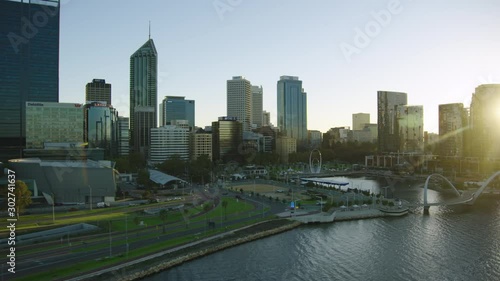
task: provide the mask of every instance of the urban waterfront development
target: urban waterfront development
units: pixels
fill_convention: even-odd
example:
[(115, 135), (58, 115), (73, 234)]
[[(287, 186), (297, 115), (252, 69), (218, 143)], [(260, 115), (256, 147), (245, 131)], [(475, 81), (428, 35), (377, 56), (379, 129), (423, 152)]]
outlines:
[(498, 32), (500, 5), (496, 0), (459, 1), (363, 0), (353, 1), (221, 0), (199, 1), (124, 1), (0, 0), (0, 237), (0, 280), (40, 281), (85, 280), (500, 280), (500, 67)]
[[(498, 280), (500, 264), (500, 205), (497, 197), (481, 199), (473, 206), (432, 207), (428, 216), (418, 213), (396, 218), (386, 218), (341, 222), (330, 224), (303, 226), (281, 234), (239, 246), (187, 263), (146, 279), (150, 281), (157, 280), (493, 280)], [(398, 196), (415, 199), (420, 196), (421, 190), (403, 191)], [(440, 194), (436, 193), (432, 195), (440, 199)]]

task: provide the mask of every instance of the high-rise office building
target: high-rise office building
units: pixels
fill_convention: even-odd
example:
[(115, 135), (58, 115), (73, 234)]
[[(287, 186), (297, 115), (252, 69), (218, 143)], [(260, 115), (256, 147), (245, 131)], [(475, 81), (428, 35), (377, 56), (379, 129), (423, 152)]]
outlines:
[(399, 151), (404, 152), (423, 152), (424, 139), (423, 122), (423, 106), (398, 106), (398, 115), (399, 139), (400, 140)]
[(111, 100), (111, 84), (105, 82), (105, 79), (93, 79), (93, 81), (89, 83), (87, 83), (85, 90), (85, 101), (88, 102), (106, 102), (107, 105), (112, 105)]
[(365, 125), (370, 123), (370, 114), (368, 113), (355, 113), (357, 114), (352, 114), (352, 130), (363, 130), (365, 126)]
[(188, 128), (184, 128), (173, 125), (166, 125), (161, 127), (151, 129), (151, 141), (150, 160), (154, 163), (161, 163), (175, 156), (183, 160), (189, 160), (189, 140), (190, 134)]
[(252, 98), (251, 83), (242, 76), (234, 76), (231, 80), (227, 80), (227, 117), (236, 117), (238, 121), (242, 123), (243, 131), (250, 131), (252, 122)]
[(125, 156), (129, 155), (130, 145), (129, 146), (130, 141), (129, 126), (129, 118), (127, 117), (119, 116), (118, 119), (118, 136), (119, 140), (118, 147), (118, 155), (121, 156)]
[(278, 125), (280, 132), (287, 136), (297, 140), (297, 146), (307, 144), (307, 94), (302, 87), (302, 81), (297, 78), (299, 77), (291, 76), (281, 76), (279, 81), (277, 83), (277, 103)]
[(187, 120), (191, 131), (195, 128), (195, 100), (186, 100), (185, 97), (173, 96), (165, 96), (165, 97), (160, 105), (160, 126), (169, 125), (173, 125), (171, 120)]
[(317, 130), (308, 130), (308, 138), (309, 144), (311, 148), (319, 148), (321, 145), (322, 139), (322, 135), (321, 131)]
[(467, 118), (467, 112), (462, 103), (455, 103), (451, 104), (443, 104), (439, 105), (439, 155), (445, 156), (464, 157), (464, 134), (468, 125)]
[(252, 127), (258, 128), (262, 127), (263, 121), (263, 90), (262, 86), (253, 86), (251, 87), (252, 95)]
[(471, 151), (471, 156), (486, 159), (496, 159), (500, 158), (500, 146), (497, 144), (500, 143), (500, 84), (484, 84), (477, 87), (472, 97), (470, 111), (470, 123), (472, 136), (471, 140), (472, 144), (470, 147)]
[(212, 152), (213, 160), (221, 160), (225, 162), (230, 161), (239, 161), (243, 159), (243, 155), (239, 151), (239, 147), (242, 146), (243, 133), (242, 132), (242, 123), (238, 121), (236, 117), (219, 117), (217, 122), (212, 122)]
[(134, 110), (134, 118), (135, 126), (134, 133), (131, 138), (133, 138), (132, 142), (134, 145), (133, 152), (139, 153), (145, 157), (149, 157), (150, 139), (151, 129), (156, 128), (152, 125), (156, 123), (155, 107), (143, 106), (136, 106)]
[(208, 159), (212, 160), (212, 134), (203, 132), (198, 133), (199, 132), (191, 134), (190, 139), (190, 143), (191, 149), (190, 147), (191, 160), (196, 160), (202, 155), (207, 155)]
[(270, 117), (270, 112), (264, 111), (263, 112), (263, 122), (262, 126), (271, 126)]
[(26, 122), (26, 149), (43, 149), (46, 143), (83, 143), (84, 137), (84, 108), (82, 104), (49, 102), (25, 102)]
[(59, 80), (59, 48), (60, 4), (59, 0), (50, 0), (28, 1), (14, 0), (12, 1), (0, 1), (0, 75), (1, 79), (0, 102), (0, 161), (22, 156), (22, 150), (26, 143), (25, 112), (27, 102), (59, 102), (58, 90)]
[(400, 150), (400, 142), (398, 118), (398, 108), (407, 104), (407, 94), (401, 92), (379, 91), (377, 93), (378, 133), (378, 153), (397, 152)]
[(84, 122), (84, 141), (88, 143), (88, 148), (100, 148), (104, 149), (105, 157), (109, 159), (118, 156), (119, 136), (118, 112), (110, 105), (104, 103), (94, 102), (88, 102), (84, 107), (84, 115), (85, 113)]
[[(158, 55), (153, 41), (151, 38), (135, 52), (130, 56), (130, 122), (131, 144), (131, 148), (144, 156), (148, 155), (149, 140), (150, 128), (157, 128), (157, 88), (158, 78), (157, 63)], [(137, 115), (141, 116), (140, 125), (136, 119)], [(135, 114), (139, 106), (141, 114)], [(147, 111), (144, 107), (148, 107)]]

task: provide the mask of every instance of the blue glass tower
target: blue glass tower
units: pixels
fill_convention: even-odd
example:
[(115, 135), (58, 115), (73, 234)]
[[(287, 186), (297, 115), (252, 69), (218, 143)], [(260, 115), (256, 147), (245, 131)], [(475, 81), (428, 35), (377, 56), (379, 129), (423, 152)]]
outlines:
[(25, 145), (25, 105), (27, 101), (48, 102), (58, 102), (59, 54), (60, 5), (59, 0), (41, 0), (37, 1), (21, 0), (13, 0), (7, 1), (1, 0), (0, 8), (0, 83), (2, 87), (0, 93), (0, 150), (0, 161), (22, 156), (22, 150)]
[(281, 76), (279, 81), (277, 83), (277, 102), (278, 126), (281, 133), (286, 136), (297, 139), (297, 144), (303, 144), (307, 142), (307, 94), (302, 87), (302, 81), (297, 78), (299, 77), (289, 76)]
[(186, 100), (185, 97), (171, 96), (166, 96), (162, 102), (160, 106), (160, 120), (161, 126), (168, 125), (170, 124), (172, 120), (187, 120), (191, 131), (194, 129), (195, 123), (195, 100)]

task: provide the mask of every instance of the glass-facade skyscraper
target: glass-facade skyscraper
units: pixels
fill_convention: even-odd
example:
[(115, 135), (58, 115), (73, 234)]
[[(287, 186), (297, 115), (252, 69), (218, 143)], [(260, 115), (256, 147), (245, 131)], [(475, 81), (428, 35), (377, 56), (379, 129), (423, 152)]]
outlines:
[(400, 150), (400, 145), (401, 139), (399, 125), (399, 107), (406, 106), (407, 104), (407, 94), (402, 92), (378, 91), (377, 94), (378, 129), (378, 153), (399, 152)]
[[(157, 92), (158, 82), (157, 53), (155, 45), (151, 37), (147, 42), (142, 45), (138, 50), (131, 55), (130, 60), (130, 119), (131, 149), (147, 157), (149, 149), (149, 140), (150, 128), (157, 128)], [(137, 107), (151, 107), (147, 111), (148, 118), (141, 118), (140, 130), (137, 130), (138, 126), (135, 112)], [(141, 112), (140, 116), (144, 115)]]
[(281, 133), (289, 137), (296, 139), (298, 145), (307, 143), (308, 134), (307, 133), (307, 94), (302, 87), (302, 81), (297, 78), (299, 77), (291, 76), (281, 76), (279, 81), (277, 83), (277, 104), (278, 126)]
[(90, 102), (85, 105), (85, 119), (84, 139), (88, 144), (88, 148), (102, 148), (105, 152), (105, 156), (109, 158), (117, 155), (118, 153), (119, 130), (118, 121), (118, 112), (110, 105), (97, 102)]
[(166, 96), (160, 105), (160, 126), (171, 125), (172, 120), (187, 120), (191, 131), (195, 128), (195, 100), (186, 100), (185, 97), (173, 96)]
[(59, 56), (59, 40), (60, 8), (59, 0), (42, 0), (36, 1), (18, 0), (0, 1), (0, 83), (2, 87), (0, 94), (0, 151), (0, 161), (21, 156), (22, 150), (26, 145), (25, 126), (25, 108), (26, 102), (58, 102)]

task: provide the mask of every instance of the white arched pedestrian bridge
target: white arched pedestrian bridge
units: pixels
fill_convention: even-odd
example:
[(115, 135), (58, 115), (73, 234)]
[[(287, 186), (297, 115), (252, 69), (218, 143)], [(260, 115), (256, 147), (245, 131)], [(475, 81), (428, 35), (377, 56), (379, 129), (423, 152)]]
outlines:
[[(432, 174), (428, 176), (425, 182), (423, 196), (423, 204), (417, 204), (414, 206), (422, 206), (426, 207), (435, 206), (442, 206), (463, 204), (467, 204), (472, 205), (483, 192), (486, 188), (496, 177), (500, 176), (500, 171), (498, 171), (492, 175), (476, 190), (468, 190), (461, 192), (446, 178), (439, 174)], [(442, 202), (433, 203), (429, 203), (427, 197), (428, 187), (430, 179), (436, 177), (444, 179), (447, 184), (452, 187), (452, 188), (458, 196), (458, 197)]]

